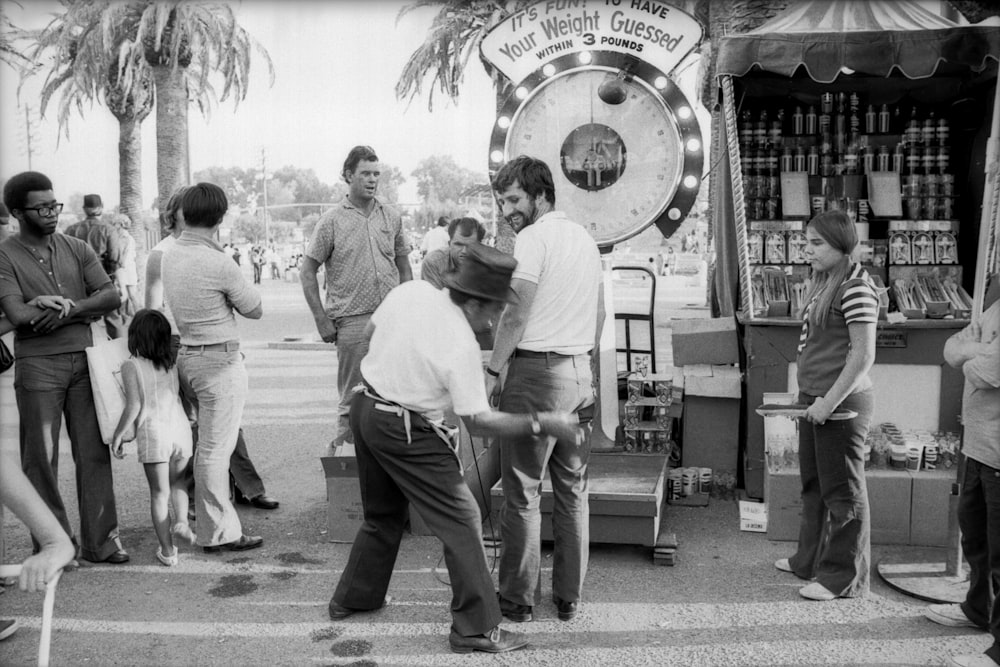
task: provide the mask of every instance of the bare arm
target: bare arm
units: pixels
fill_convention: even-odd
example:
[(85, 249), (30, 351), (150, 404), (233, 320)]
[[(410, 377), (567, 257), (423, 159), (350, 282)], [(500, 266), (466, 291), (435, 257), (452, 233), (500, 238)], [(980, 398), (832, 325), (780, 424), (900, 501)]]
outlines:
[(317, 277), (319, 263), (313, 258), (305, 256), (300, 269), (300, 280), (306, 302), (312, 314), (318, 331), (324, 342), (336, 342), (336, 327), (327, 315), (321, 299)]
[(117, 458), (124, 458), (123, 444), (125, 432), (131, 424), (134, 424), (141, 411), (142, 406), (138, 374), (134, 363), (126, 362), (122, 364), (122, 374), (125, 392), (125, 405), (120, 419), (114, 433), (111, 445), (111, 452)]
[(824, 397), (817, 399), (806, 411), (806, 420), (822, 424), (842, 401), (854, 391), (860, 381), (870, 370), (874, 363), (875, 353), (876, 323), (854, 323), (848, 325), (850, 340), (850, 346), (844, 367), (833, 385)]
[(399, 273), (400, 283), (406, 282), (413, 279), (412, 270), (409, 260), (409, 254), (396, 254), (394, 261)]
[(0, 502), (12, 510), (15, 515), (23, 521), (40, 545), (39, 552), (23, 561), (19, 584), (21, 589), (27, 591), (43, 590), (45, 586), (61, 568), (68, 564), (75, 557), (75, 549), (68, 536), (33, 486), (21, 470), (20, 458), (16, 450), (4, 446), (0, 451)]
[(76, 302), (65, 317), (61, 311), (49, 308), (33, 306), (26, 303), (20, 297), (11, 295), (3, 298), (0, 305), (15, 327), (30, 326), (36, 331), (48, 333), (69, 323), (85, 322), (118, 308), (120, 304), (120, 296), (116, 287), (109, 281), (99, 288), (97, 292)]
[(154, 250), (148, 255), (145, 273), (145, 294), (144, 296), (145, 308), (158, 310), (162, 310), (164, 302), (163, 293), (162, 272), (162, 264), (163, 252), (159, 250)]
[(501, 371), (513, 354), (522, 337), (537, 289), (537, 284), (520, 278), (514, 278), (511, 283), (511, 288), (517, 295), (518, 299), (516, 303), (508, 304), (500, 318), (489, 368), (497, 372)]

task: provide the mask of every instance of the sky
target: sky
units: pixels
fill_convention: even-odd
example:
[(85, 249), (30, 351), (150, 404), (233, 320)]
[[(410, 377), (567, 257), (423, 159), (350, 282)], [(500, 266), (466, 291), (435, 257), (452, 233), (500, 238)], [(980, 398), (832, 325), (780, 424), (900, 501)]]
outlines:
[[(286, 165), (314, 169), (321, 182), (336, 183), (344, 158), (352, 146), (365, 143), (375, 148), (383, 162), (398, 167), (408, 180), (399, 188), (402, 203), (418, 202), (415, 179), (410, 176), (421, 160), (432, 155), (451, 155), (459, 165), (486, 175), (490, 130), (495, 119), (493, 85), (476, 57), (470, 60), (457, 104), (436, 91), (433, 112), (428, 112), (426, 93), (410, 102), (396, 100), (394, 87), (408, 57), (422, 43), (436, 10), (432, 8), (412, 12), (397, 25), (398, 11), (409, 3), (393, 1), (247, 0), (232, 3), (241, 25), (267, 50), (274, 64), (275, 81), (269, 88), (265, 61), (254, 52), (249, 93), (235, 110), (232, 100), (215, 105), (207, 119), (193, 105), (189, 111), (191, 172), (213, 166), (259, 167), (264, 149), (268, 172)], [(96, 104), (82, 116), (74, 112), (69, 122), (69, 139), (58, 130), (56, 101), (51, 103), (46, 118), (37, 117), (42, 76), (25, 84), (18, 95), (18, 74), (0, 64), (0, 182), (29, 167), (25, 125), (25, 104), (35, 125), (30, 168), (47, 174), (53, 181), (57, 198), (67, 200), (72, 193), (101, 193), (106, 208), (118, 205), (118, 124), (107, 109)], [(0, 0), (8, 17), (19, 27), (43, 27), (59, 7), (52, 2)], [(150, 207), (156, 195), (155, 111), (142, 125), (143, 207)]]

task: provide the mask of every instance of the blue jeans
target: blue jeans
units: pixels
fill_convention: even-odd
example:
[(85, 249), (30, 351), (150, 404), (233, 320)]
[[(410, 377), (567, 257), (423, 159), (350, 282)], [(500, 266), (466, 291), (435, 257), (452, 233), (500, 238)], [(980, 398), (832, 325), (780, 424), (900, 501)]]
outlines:
[[(874, 405), (872, 390), (851, 394), (840, 404), (839, 408), (856, 411), (858, 416), (849, 420), (827, 421), (821, 426), (801, 420), (799, 424), (799, 456), (803, 506), (797, 552), (788, 560), (795, 574), (804, 579), (813, 578), (834, 594), (846, 597), (867, 596), (870, 584), (870, 514), (864, 468), (863, 446), (868, 432)], [(800, 394), (797, 402), (808, 405), (815, 401), (816, 397)]]
[(965, 600), (961, 605), (963, 611), (969, 619), (990, 632), (993, 638), (993, 644), (985, 653), (995, 662), (1000, 663), (1000, 598), (992, 594), (993, 586), (1000, 581), (1000, 471), (967, 457), (959, 504), (958, 514), (963, 553), (970, 566), (970, 586)]
[[(503, 598), (518, 605), (534, 606), (540, 598), (541, 522), (540, 502), (543, 476), (547, 470), (554, 496), (552, 520), (554, 541), (553, 594), (564, 601), (575, 602), (580, 599), (589, 557), (589, 517), (587, 468), (590, 452), (590, 437), (581, 445), (547, 436), (521, 436), (501, 439), (501, 476), (504, 493), (504, 503), (501, 514), (502, 547), (499, 571), (500, 592)], [(590, 356), (585, 354), (574, 356), (551, 355), (547, 358), (513, 357), (501, 394), (500, 411), (525, 414), (534, 411), (576, 412), (589, 432), (594, 402)]]
[(336, 319), (338, 365), (337, 382), (339, 397), (337, 428), (333, 444), (335, 446), (352, 439), (349, 419), (351, 402), (353, 398), (352, 389), (362, 382), (360, 367), (361, 361), (368, 352), (369, 342), (364, 336), (364, 331), (371, 317), (372, 313), (343, 317)]
[(202, 546), (214, 546), (239, 540), (242, 535), (241, 522), (230, 498), (229, 475), (230, 459), (235, 449), (243, 410), (248, 390), (248, 378), (241, 352), (182, 350), (178, 354), (178, 367), (182, 394), (197, 414), (198, 430), (198, 442), (194, 457), (195, 498), (198, 544)]
[[(16, 360), (14, 385), (20, 420), (20, 451), (23, 470), (69, 536), (74, 536), (58, 486), (59, 445), (61, 418), (65, 416), (74, 463), (80, 518), (80, 555), (90, 561), (101, 562), (120, 549), (110, 450), (102, 441), (95, 410), (86, 353), (81, 351), (54, 355), (23, 357)], [(39, 545), (33, 540), (36, 551)]]

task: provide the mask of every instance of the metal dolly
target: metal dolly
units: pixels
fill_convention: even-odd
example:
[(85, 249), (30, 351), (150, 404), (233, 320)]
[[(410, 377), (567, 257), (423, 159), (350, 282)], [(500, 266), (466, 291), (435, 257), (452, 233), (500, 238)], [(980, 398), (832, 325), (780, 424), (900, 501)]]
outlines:
[[(649, 305), (648, 312), (644, 314), (640, 313), (623, 313), (615, 312), (615, 321), (622, 320), (625, 324), (625, 347), (616, 347), (616, 353), (624, 351), (626, 358), (626, 375), (632, 371), (632, 353), (644, 353), (650, 355), (650, 372), (656, 373), (656, 364), (654, 330), (654, 315), (656, 288), (656, 274), (646, 266), (613, 266), (611, 271), (632, 271), (641, 272), (650, 276)], [(640, 349), (632, 346), (631, 328), (632, 322), (648, 322), (649, 349)]]

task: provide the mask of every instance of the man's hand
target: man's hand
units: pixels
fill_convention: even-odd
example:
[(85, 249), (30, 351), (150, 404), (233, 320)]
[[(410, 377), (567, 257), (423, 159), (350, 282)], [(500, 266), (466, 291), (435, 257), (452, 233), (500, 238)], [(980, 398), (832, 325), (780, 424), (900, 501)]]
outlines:
[(836, 406), (829, 406), (825, 397), (820, 397), (815, 400), (807, 409), (805, 413), (804, 418), (809, 422), (821, 425), (825, 423)]
[(44, 312), (30, 321), (30, 324), (35, 332), (46, 334), (50, 333), (65, 324), (61, 311), (46, 308)]
[(76, 303), (72, 300), (58, 295), (42, 295), (36, 297), (29, 301), (26, 305), (39, 308), (56, 310), (60, 312), (59, 318), (65, 317)]
[(498, 377), (493, 376), (489, 373), (485, 373), (485, 377), (486, 391), (491, 407), (498, 407), (502, 387)]
[(336, 343), (337, 339), (337, 328), (334, 321), (324, 315), (323, 317), (316, 319), (317, 329), (323, 341), (327, 343)]
[(75, 556), (75, 548), (68, 538), (49, 544), (43, 545), (40, 551), (23, 561), (19, 581), (19, 588), (23, 591), (33, 592), (45, 590), (47, 585), (59, 570), (71, 562)]

